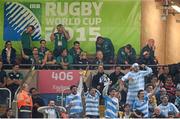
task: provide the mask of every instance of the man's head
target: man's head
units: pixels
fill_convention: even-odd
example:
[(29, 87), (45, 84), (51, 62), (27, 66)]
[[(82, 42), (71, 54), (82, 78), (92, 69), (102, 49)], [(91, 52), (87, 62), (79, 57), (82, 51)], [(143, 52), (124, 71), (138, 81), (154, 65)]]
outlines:
[(139, 70), (139, 64), (138, 63), (134, 63), (132, 66), (132, 70), (135, 72), (138, 72)]
[(173, 83), (173, 79), (171, 75), (168, 75), (166, 79), (165, 80), (165, 84), (168, 85)]
[(37, 47), (33, 47), (33, 52), (32, 50), (33, 55), (38, 55), (38, 48)]
[(167, 92), (165, 88), (161, 88), (160, 91), (160, 95), (166, 95)]
[(148, 93), (151, 93), (153, 91), (154, 87), (152, 84), (147, 84), (146, 89)]
[(18, 72), (19, 70), (19, 64), (15, 63), (15, 65), (14, 63), (12, 67), (14, 68), (12, 68), (14, 72)]
[(32, 34), (34, 32), (35, 28), (33, 25), (29, 25), (27, 28), (26, 32), (30, 34)]
[(29, 85), (26, 83), (24, 83), (22, 87), (23, 90), (27, 92), (29, 91)]
[(104, 66), (100, 64), (98, 67), (98, 73), (103, 73), (104, 71)]
[(63, 50), (62, 48), (61, 56), (63, 56), (64, 57), (68, 55), (68, 51), (65, 47)]
[(144, 99), (145, 92), (143, 91), (145, 90), (139, 90), (138, 93), (137, 97), (140, 99)]
[(40, 39), (40, 45), (41, 47), (45, 47), (46, 45), (46, 40), (42, 39), (41, 41)]
[(90, 90), (89, 90), (91, 95), (94, 96), (96, 95), (96, 88), (92, 88), (94, 87), (90, 88)]
[(162, 97), (161, 95), (161, 100), (163, 105), (167, 105), (169, 100), (169, 96), (167, 95), (163, 95)]
[(103, 37), (99, 36), (100, 37), (97, 37), (96, 43), (101, 45), (103, 42)]
[(155, 43), (154, 39), (150, 39), (147, 41), (147, 45), (150, 47), (154, 47)]
[(60, 33), (62, 33), (64, 29), (64, 26), (62, 24), (58, 24), (60, 25), (57, 25), (57, 31)]
[(11, 41), (6, 41), (5, 46), (5, 47), (9, 49), (13, 46), (12, 45)]
[(35, 88), (31, 88), (29, 92), (33, 95), (31, 96), (37, 95), (38, 94), (38, 90)]
[(124, 110), (125, 112), (129, 112), (130, 110), (130, 105), (129, 104), (125, 104), (124, 106)]
[(55, 106), (55, 101), (53, 100), (49, 100), (48, 105), (48, 106), (53, 107)]
[(77, 86), (75, 85), (71, 85), (73, 86), (70, 86), (71, 93), (75, 95), (77, 94)]
[(80, 42), (78, 41), (74, 41), (73, 45), (74, 43), (74, 48), (77, 49), (81, 48), (80, 47)]
[(127, 44), (124, 48), (126, 49), (124, 49), (126, 53), (130, 53), (132, 48), (133, 47), (129, 44)]
[(115, 88), (110, 88), (109, 90), (109, 94), (111, 97), (115, 97), (117, 92)]
[(103, 60), (103, 52), (101, 51), (97, 51), (96, 54), (96, 58), (99, 60)]
[(13, 113), (12, 108), (7, 108), (5, 114), (6, 112), (6, 115), (8, 118), (13, 116)]
[(121, 67), (119, 66), (115, 66), (115, 73), (118, 74), (121, 72)]

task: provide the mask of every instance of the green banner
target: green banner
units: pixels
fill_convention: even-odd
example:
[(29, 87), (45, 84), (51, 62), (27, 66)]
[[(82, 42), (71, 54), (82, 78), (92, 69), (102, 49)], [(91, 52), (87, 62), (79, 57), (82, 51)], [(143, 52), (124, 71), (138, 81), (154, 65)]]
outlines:
[(123, 46), (127, 44), (131, 44), (136, 50), (138, 54), (140, 50), (140, 22), (141, 15), (140, 0), (85, 0), (38, 0), (4, 0), (0, 5), (0, 15), (1, 19), (0, 26), (0, 45), (1, 43), (0, 51), (4, 46), (4, 42), (8, 40), (13, 40), (13, 45), (19, 53), (21, 45), (20, 42), (20, 37), (27, 24), (35, 24), (38, 32), (34, 36), (34, 40), (33, 45), (38, 47), (39, 45), (38, 39), (44, 38), (47, 42), (47, 47), (53, 50), (54, 43), (50, 41), (50, 35), (54, 27), (59, 24), (63, 24), (70, 34), (70, 39), (68, 42), (68, 47), (71, 48), (75, 40), (80, 41), (82, 49), (86, 51), (90, 54), (95, 54), (95, 45), (96, 37), (101, 35), (101, 36), (110, 38), (115, 48), (115, 52), (117, 53), (118, 49)]

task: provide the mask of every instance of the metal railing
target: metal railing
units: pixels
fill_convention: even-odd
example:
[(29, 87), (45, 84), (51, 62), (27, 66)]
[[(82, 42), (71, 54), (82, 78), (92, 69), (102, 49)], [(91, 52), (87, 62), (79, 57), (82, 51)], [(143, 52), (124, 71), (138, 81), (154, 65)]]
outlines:
[(9, 95), (8, 99), (7, 97), (8, 101), (8, 107), (11, 108), (11, 95), (12, 97), (11, 91), (7, 88), (0, 88), (0, 90), (8, 91)]

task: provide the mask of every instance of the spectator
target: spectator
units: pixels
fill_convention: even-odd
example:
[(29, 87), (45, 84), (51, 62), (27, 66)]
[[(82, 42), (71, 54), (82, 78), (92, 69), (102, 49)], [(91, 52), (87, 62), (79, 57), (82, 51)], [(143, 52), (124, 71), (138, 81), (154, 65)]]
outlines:
[(63, 49), (61, 53), (60, 52), (61, 55), (57, 57), (56, 62), (57, 60), (57, 63), (61, 65), (61, 68), (67, 70), (65, 69), (70, 69), (73, 67), (69, 66), (73, 63), (73, 59), (72, 56), (68, 54), (68, 50), (67, 49)]
[(167, 118), (168, 117), (168, 113), (169, 111), (173, 111), (175, 114), (176, 115), (180, 114), (179, 113), (179, 111), (173, 103), (168, 102), (169, 98), (169, 96), (167, 95), (165, 95), (161, 97), (162, 102), (159, 106), (160, 110), (161, 110), (161, 114)]
[(18, 118), (31, 118), (32, 116), (32, 107), (33, 105), (32, 98), (29, 93), (29, 88), (28, 84), (24, 83), (26, 84), (23, 84), (22, 88), (18, 94), (17, 96), (17, 100), (18, 110), (19, 108), (18, 113)]
[(132, 113), (130, 109), (130, 105), (129, 104), (125, 104), (124, 106), (124, 110), (121, 116), (119, 117), (122, 118), (130, 118), (130, 117)]
[(83, 51), (80, 47), (80, 42), (79, 41), (75, 41), (74, 44), (74, 46), (69, 50), (69, 54), (73, 57), (73, 63), (76, 64), (77, 64), (80, 57), (81, 52)]
[(11, 118), (15, 118), (15, 116), (13, 116), (13, 113), (12, 108), (7, 108), (5, 113), (4, 114), (0, 116), (0, 118), (9, 118), (7, 119)]
[[(87, 53), (83, 51), (82, 53), (81, 51), (80, 58), (78, 61), (78, 64), (81, 65), (88, 65), (89, 63), (87, 56)], [(83, 69), (83, 70), (87, 68), (87, 66), (79, 66), (78, 70), (79, 69)]]
[(43, 56), (44, 57), (46, 52), (49, 50), (46, 46), (46, 40), (42, 39), (41, 41), (40, 39), (40, 47), (38, 49), (39, 54)]
[(143, 113), (145, 118), (150, 117), (149, 114), (148, 104), (149, 98), (151, 98), (155, 93), (155, 92), (157, 89), (160, 83), (160, 81), (159, 81), (156, 83), (156, 87), (152, 90), (154, 91), (151, 91), (148, 95), (147, 93), (145, 94), (144, 90), (139, 90), (137, 95), (138, 99), (134, 101), (133, 106), (133, 111), (138, 110), (139, 110)]
[(78, 89), (77, 86), (73, 85), (70, 87), (71, 93), (71, 94), (66, 97), (66, 107), (68, 111), (70, 119), (71, 118), (82, 118), (83, 114), (82, 116), (83, 112), (82, 101), (81, 99), (82, 87), (83, 86), (79, 85)]
[(87, 88), (84, 82), (85, 101), (85, 108), (86, 106), (85, 111), (85, 113), (86, 117), (91, 118), (99, 118), (99, 100), (101, 93), (95, 88), (90, 88), (88, 93)]
[(36, 88), (31, 88), (30, 91), (29, 91), (32, 96), (33, 105), (32, 114), (32, 118), (43, 118), (43, 114), (37, 111), (38, 108), (42, 106), (45, 106), (44, 100), (41, 98)]
[(16, 51), (12, 46), (12, 45), (11, 41), (6, 41), (5, 46), (5, 47), (2, 51), (2, 55), (1, 53), (2, 57), (3, 64), (14, 64), (16, 61)]
[(122, 78), (123, 75), (124, 77), (124, 73), (121, 72), (121, 67), (119, 66), (115, 66), (115, 71), (111, 73), (109, 77), (110, 77), (110, 79), (112, 82), (110, 86), (110, 87), (114, 86), (112, 87), (117, 88), (119, 85), (119, 81), (118, 80)]
[[(120, 91), (117, 91), (116, 96), (116, 97), (119, 101), (119, 111), (123, 111), (124, 109), (123, 108), (125, 107), (123, 107), (125, 103), (122, 99), (123, 99)], [(118, 113), (118, 118), (120, 116)], [(111, 86), (110, 88), (112, 88)], [(116, 89), (116, 88), (115, 87), (115, 89)]]
[(140, 57), (142, 57), (146, 55), (147, 55), (148, 52), (148, 54), (150, 59), (151, 59), (155, 60), (153, 61), (157, 63), (157, 61), (155, 57), (155, 43), (154, 39), (150, 39), (147, 41), (147, 45), (142, 48), (141, 50)]
[(94, 88), (98, 89), (102, 94), (102, 91), (104, 87), (104, 82), (106, 79), (108, 75), (104, 73), (104, 69), (103, 65), (99, 65), (98, 67), (98, 71), (96, 75), (93, 76), (92, 83), (91, 83), (93, 88)]
[(102, 64), (106, 64), (105, 59), (104, 61), (104, 56), (102, 51), (97, 51), (96, 53), (96, 57), (93, 62), (93, 64), (98, 64), (96, 65)]
[(163, 72), (162, 70), (160, 76), (159, 74), (159, 78), (165, 85), (165, 79), (166, 79), (168, 75), (172, 75), (170, 73), (170, 71), (168, 66), (163, 66), (165, 67), (162, 67)]
[(179, 111), (180, 109), (180, 89), (176, 89), (176, 94), (175, 105), (178, 109)]
[(114, 47), (110, 39), (100, 36), (98, 38), (97, 36), (96, 45), (96, 53), (98, 51), (102, 51), (102, 52), (104, 56), (104, 61), (108, 64), (112, 64), (114, 61), (114, 54), (115, 50), (114, 52)]
[(27, 55), (32, 55), (32, 50), (31, 52), (32, 44), (32, 36), (31, 36), (35, 30), (35, 27), (33, 25), (29, 25), (25, 31), (23, 33), (21, 37), (21, 42), (24, 54)]
[[(52, 65), (56, 64), (56, 60), (54, 56), (53, 55), (52, 51), (47, 51), (45, 54), (42, 66), (46, 65), (50, 65), (48, 64)], [(49, 68), (52, 66), (47, 66)]]
[(135, 63), (136, 59), (136, 52), (134, 48), (129, 44), (125, 45), (127, 46), (124, 46), (118, 50), (117, 59), (117, 64), (128, 64), (126, 65), (131, 64)]
[[(3, 64), (0, 60), (0, 88), (5, 88), (6, 87), (7, 77), (6, 73), (3, 68)], [(0, 104), (6, 104), (6, 100), (7, 96), (8, 96), (7, 91), (1, 91), (0, 96)]]
[(158, 63), (156, 62), (155, 61), (150, 55), (150, 53), (151, 52), (147, 51), (143, 54), (145, 55), (140, 56), (138, 60), (138, 63), (141, 64), (151, 65), (155, 65)]
[(55, 32), (55, 27), (53, 30), (50, 37), (51, 41), (54, 41), (54, 51), (53, 52), (55, 53), (53, 53), (55, 57), (57, 57), (61, 54), (58, 53), (62, 51), (60, 50), (65, 48), (66, 50), (68, 48), (67, 44), (69, 44), (67, 42), (70, 38), (69, 33), (64, 27), (62, 24), (58, 24), (56, 28), (57, 28), (57, 32)]
[(36, 47), (34, 47), (32, 53), (32, 55), (28, 55), (24, 54), (23, 50), (22, 53), (22, 55), (24, 59), (28, 60), (29, 65), (31, 63), (38, 64), (42, 64), (42, 62), (43, 58), (44, 58), (42, 54), (39, 54), (38, 48)]
[(169, 74), (165, 80), (165, 83), (163, 87), (166, 89), (167, 93), (167, 94), (170, 98), (169, 99), (170, 102), (174, 103), (175, 99), (175, 92), (176, 88), (174, 83), (173, 82), (172, 76), (170, 75)]
[[(153, 113), (155, 108), (157, 105), (157, 103), (155, 95), (151, 95), (153, 96), (149, 97), (148, 109), (149, 111), (149, 117), (151, 117)], [(152, 93), (153, 93), (154, 87), (152, 84), (148, 84), (146, 87), (146, 90), (148, 95)], [(155, 91), (155, 94), (156, 92), (159, 87), (157, 87)], [(155, 83), (155, 87), (156, 85), (157, 80)]]
[(168, 94), (167, 93), (167, 92), (165, 88), (160, 88), (159, 94), (158, 92), (156, 95), (157, 105), (158, 105), (163, 102), (161, 102), (161, 97)]
[(120, 84), (120, 88), (121, 86), (124, 87), (123, 84), (124, 86), (124, 81), (128, 81), (128, 91), (127, 96), (126, 103), (130, 104), (131, 108), (132, 108), (133, 101), (134, 101), (136, 97), (139, 90), (144, 90), (144, 77), (152, 73), (152, 69), (148, 67), (143, 64), (143, 65), (140, 66), (143, 68), (145, 68), (145, 72), (144, 70), (139, 70), (139, 65), (136, 63), (135, 62), (132, 66), (132, 70), (129, 72), (124, 76), (120, 79), (121, 85)]
[(23, 75), (19, 70), (19, 64), (14, 64), (12, 67), (12, 71), (8, 73), (8, 77), (7, 84), (8, 89), (10, 89), (12, 95), (12, 99), (10, 100), (13, 100), (15, 95), (15, 93), (20, 85), (21, 85), (21, 83), (23, 79)]
[[(119, 106), (119, 102), (117, 97), (116, 96), (116, 89), (110, 88), (109, 90), (110, 80), (108, 80), (105, 85), (104, 89), (103, 90), (103, 96), (105, 103), (105, 118), (117, 118), (118, 116)], [(107, 94), (109, 91), (109, 95)]]
[(154, 111), (151, 117), (154, 118), (164, 118), (166, 117), (161, 114), (161, 111), (159, 107), (155, 107)]
[(65, 112), (66, 111), (64, 107), (58, 106), (55, 105), (55, 101), (53, 100), (49, 100), (48, 102), (48, 106), (39, 107), (38, 110), (40, 112), (44, 114), (44, 118), (61, 118), (61, 112)]

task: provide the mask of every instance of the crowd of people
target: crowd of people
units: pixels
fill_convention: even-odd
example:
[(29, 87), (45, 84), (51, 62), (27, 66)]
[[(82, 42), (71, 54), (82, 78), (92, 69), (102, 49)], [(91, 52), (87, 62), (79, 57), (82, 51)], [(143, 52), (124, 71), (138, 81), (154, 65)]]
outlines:
[[(97, 37), (96, 46), (96, 55), (93, 60), (89, 60), (87, 52), (80, 47), (80, 42), (76, 41), (75, 40), (74, 45), (71, 49), (67, 49), (68, 41), (70, 37), (68, 31), (61, 24), (57, 26), (57, 33), (54, 28), (50, 37), (51, 41), (55, 43), (53, 52), (46, 47), (46, 40), (42, 39), (39, 47), (32, 47), (31, 42), (31, 35), (35, 28), (31, 25), (23, 32), (21, 41), (22, 43), (22, 60), (18, 62), (16, 54), (16, 49), (14, 49), (11, 41), (6, 41), (5, 47), (2, 51), (2, 61), (0, 61), (0, 88), (7, 88), (12, 92), (12, 101), (19, 86), (20, 90), (17, 96), (17, 102), (19, 114), (18, 116), (22, 118), (40, 118), (44, 117), (53, 118), (66, 117), (73, 118), (81, 118), (85, 117), (92, 118), (99, 118), (100, 114), (99, 105), (105, 105), (104, 117), (109, 118), (141, 118), (145, 117), (160, 118), (168, 118), (180, 117), (179, 113), (180, 107), (180, 84), (179, 80), (180, 76), (180, 64), (165, 66), (158, 66), (158, 61), (155, 56), (155, 44), (153, 39), (149, 39), (146, 46), (142, 48), (139, 56), (137, 57), (135, 49), (129, 44), (127, 44), (118, 50), (117, 56), (115, 56), (115, 50), (113, 44), (110, 39), (101, 36)], [(60, 69), (87, 69), (87, 65), (96, 64), (97, 66), (89, 67), (93, 69), (97, 69), (97, 73), (90, 78), (90, 82), (89, 86), (83, 79), (80, 79), (79, 84), (70, 86), (71, 94), (68, 95), (65, 100), (65, 107), (57, 106), (54, 100), (49, 100), (47, 107), (36, 88), (31, 88), (30, 91), (27, 83), (22, 84), (23, 75), (19, 70), (19, 63), (24, 64), (39, 64), (42, 68), (48, 65), (52, 65), (56, 64), (60, 66)], [(12, 64), (12, 70), (8, 74), (3, 68), (3, 64)], [(105, 69), (109, 70), (110, 68), (106, 66), (106, 64), (115, 64), (115, 67), (110, 67), (115, 70), (109, 74), (107, 74)], [(10, 108), (1, 116), (14, 117), (11, 113), (12, 109)], [(6, 97), (6, 93), (1, 93), (0, 98)], [(72, 66), (72, 64), (79, 64), (79, 66)], [(148, 65), (153, 65), (153, 67), (149, 67)], [(1, 104), (3, 100), (0, 99)]]
[[(17, 96), (18, 107), (19, 111), (19, 117), (25, 118), (26, 117), (41, 118), (44, 116), (51, 118), (60, 117), (81, 118), (85, 117), (94, 118), (100, 118), (100, 112), (99, 105), (105, 105), (104, 117), (111, 118), (119, 118), (117, 117), (126, 118), (130, 117), (135, 118), (149, 117), (158, 118), (179, 117), (180, 101), (180, 89), (179, 74), (180, 76), (179, 68), (173, 73), (175, 66), (170, 68), (166, 66), (159, 67), (157, 74), (154, 74), (153, 69), (143, 64), (134, 63), (128, 70), (120, 67), (122, 66), (115, 66), (114, 71), (109, 74), (106, 73), (107, 70), (104, 70), (104, 66), (101, 64), (98, 66), (97, 71), (90, 80), (90, 85), (88, 85), (83, 78), (79, 80), (79, 85), (72, 85), (70, 88), (71, 93), (66, 97), (65, 102), (65, 107), (60, 107), (55, 105), (55, 100), (50, 100), (47, 107), (44, 100), (38, 92), (37, 88), (31, 88), (29, 91), (29, 86), (24, 83), (21, 88), (21, 84), (23, 78), (22, 74), (19, 70), (19, 65), (13, 65), (13, 69), (6, 76), (6, 72), (1, 68), (0, 77), (1, 75), (1, 87), (9, 88), (12, 92), (12, 101), (16, 91), (20, 85), (21, 89)], [(0, 98), (3, 98), (3, 94), (2, 92)], [(50, 111), (51, 107), (54, 111)], [(0, 62), (1, 66), (2, 68), (2, 62)], [(6, 110), (8, 111), (12, 109)]]
[(89, 54), (86, 51), (86, 49), (82, 49), (79, 41), (74, 41), (73, 46), (72, 48), (68, 49), (68, 41), (70, 38), (69, 33), (64, 27), (62, 24), (58, 24), (56, 28), (57, 28), (56, 32), (54, 28), (50, 36), (50, 40), (55, 43), (54, 44), (54, 49), (48, 49), (46, 45), (46, 40), (41, 38), (40, 42), (39, 47), (33, 47), (32, 44), (32, 35), (35, 28), (33, 25), (28, 26), (26, 30), (23, 33), (21, 37), (21, 44), (22, 48), (20, 48), (21, 53), (20, 57), (17, 57), (16, 50), (13, 46), (13, 42), (9, 41), (5, 41), (5, 46), (3, 50), (1, 55), (3, 64), (13, 64), (17, 63), (26, 64), (38, 64), (42, 67), (49, 64), (56, 64), (60, 65), (61, 69), (83, 68), (81, 67), (73, 67), (70, 65), (75, 64), (85, 64), (83, 65), (90, 64), (121, 64), (130, 65), (136, 62), (149, 65), (149, 64), (153, 65), (158, 63), (158, 62), (155, 56), (155, 44), (153, 39), (149, 39), (147, 42), (147, 45), (143, 47), (139, 56), (137, 56), (136, 52), (132, 45), (130, 44), (126, 44), (122, 47), (119, 48), (117, 55), (115, 55), (115, 51), (114, 46), (111, 40), (111, 39), (105, 37), (99, 36), (98, 35), (96, 42), (95, 41), (96, 52), (93, 54), (96, 54), (92, 60), (92, 58), (88, 58)]

